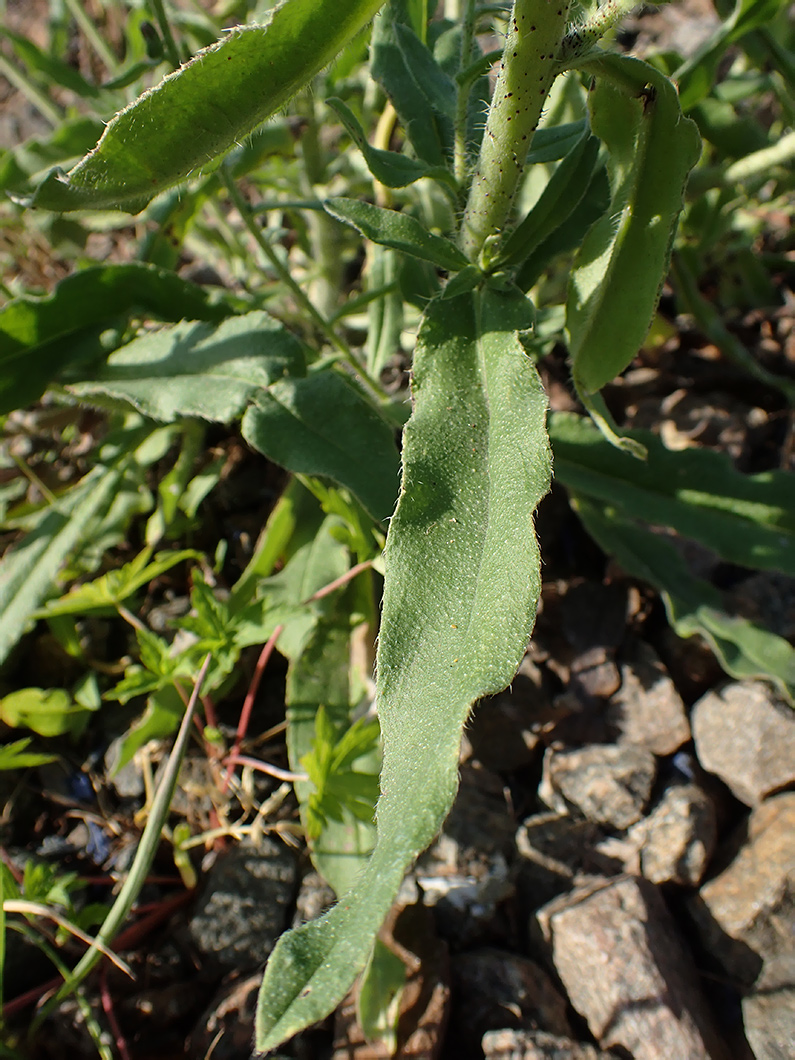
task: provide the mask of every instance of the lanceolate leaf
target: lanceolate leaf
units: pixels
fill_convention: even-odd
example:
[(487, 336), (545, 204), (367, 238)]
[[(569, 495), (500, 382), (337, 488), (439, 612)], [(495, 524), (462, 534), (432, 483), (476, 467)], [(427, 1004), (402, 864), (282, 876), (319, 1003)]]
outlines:
[(405, 187), (423, 177), (434, 177), (454, 186), (454, 180), (448, 170), (441, 166), (430, 166), (418, 160), (401, 153), (374, 148), (368, 142), (360, 124), (351, 110), (342, 100), (332, 97), (325, 102), (333, 109), (360, 150), (370, 171), (375, 178), (387, 187), (396, 188)]
[(779, 571), (795, 576), (795, 483), (791, 474), (777, 470), (748, 476), (736, 471), (726, 455), (702, 448), (672, 452), (651, 432), (633, 431), (628, 435), (647, 449), (648, 460), (642, 461), (623, 453), (607, 442), (588, 419), (567, 413), (557, 413), (550, 417), (550, 434), (554, 447), (556, 479), (578, 493), (612, 506), (628, 516), (643, 518), (646, 522), (669, 527), (717, 552), (722, 559), (742, 566)]
[(122, 322), (128, 314), (141, 313), (164, 320), (192, 319), (219, 322), (232, 311), (227, 304), (213, 301), (203, 289), (178, 277), (171, 271), (144, 264), (126, 264), (87, 268), (63, 280), (50, 295), (43, 297), (20, 297), (8, 303), (0, 312), (0, 414), (24, 406), (37, 399), (51, 381), (70, 366), (87, 357), (101, 355), (103, 350), (98, 340), (99, 328)]
[(266, 24), (238, 27), (217, 43), (205, 50), (121, 112), (108, 125), (97, 147), (66, 175), (54, 169), (35, 192), (29, 204), (53, 210), (118, 207), (138, 213), (156, 194), (182, 181), (230, 149), (276, 111), (315, 76), (376, 13), (384, 0), (285, 0), (271, 11)]
[(585, 526), (605, 552), (614, 556), (628, 573), (650, 583), (662, 593), (672, 627), (683, 638), (699, 633), (711, 645), (723, 669), (735, 678), (763, 677), (774, 682), (785, 697), (795, 705), (795, 649), (783, 638), (744, 619), (726, 612), (719, 592), (705, 580), (693, 577), (681, 556), (669, 541), (617, 513), (615, 509), (574, 495), (575, 507)]
[(599, 150), (599, 142), (596, 137), (586, 134), (575, 145), (558, 167), (536, 203), (505, 243), (500, 256), (499, 265), (519, 265), (546, 239), (568, 219), (583, 198), (591, 182)]
[(681, 208), (685, 180), (700, 155), (700, 139), (695, 123), (682, 117), (675, 88), (667, 78), (641, 61), (625, 56), (605, 55), (584, 65), (598, 80), (589, 97), (592, 130), (609, 149), (613, 195), (609, 211), (588, 231), (572, 271), (567, 308), (567, 325), (575, 384), (586, 393), (596, 392), (629, 365), (646, 336), (666, 274), (675, 227)]
[(378, 706), (384, 744), (377, 845), (369, 863), (353, 890), (325, 917), (281, 938), (262, 983), (256, 1029), (256, 1048), (266, 1050), (330, 1012), (367, 961), (377, 930), (391, 905), (407, 866), (432, 839), (455, 798), (460, 734), (473, 700), (501, 689), (513, 678), (533, 626), (540, 583), (533, 514), (550, 481), (549, 455), (544, 424), (546, 402), (536, 373), (520, 344), (515, 330), (526, 323), (526, 301), (519, 293), (485, 290), (430, 304), (421, 327), (414, 364), (415, 410), (405, 432), (403, 488), (387, 542), (385, 592), (378, 656)]
[(227, 423), (242, 413), (248, 401), (258, 389), (288, 374), (302, 375), (306, 369), (302, 345), (284, 326), (263, 311), (254, 311), (247, 314), (230, 318), (216, 327), (195, 321), (187, 321), (138, 338), (115, 352), (96, 379), (71, 386), (72, 392), (89, 401), (94, 394), (127, 401), (147, 416), (167, 422), (189, 415)]
[(404, 252), (431, 262), (441, 268), (451, 271), (458, 271), (468, 264), (467, 260), (454, 244), (443, 237), (432, 234), (415, 218), (410, 215), (381, 208), (365, 202), (343, 197), (335, 197), (324, 201), (325, 210), (338, 219), (351, 225), (372, 241)]

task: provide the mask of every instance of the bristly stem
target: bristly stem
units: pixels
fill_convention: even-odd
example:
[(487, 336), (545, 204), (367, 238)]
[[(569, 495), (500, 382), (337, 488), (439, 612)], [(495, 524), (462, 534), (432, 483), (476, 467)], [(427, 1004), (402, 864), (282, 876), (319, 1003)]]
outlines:
[(510, 212), (532, 139), (553, 81), (559, 70), (558, 57), (561, 42), (565, 34), (570, 0), (515, 0), (502, 60), (460, 235), (461, 248), (470, 260), (487, 267), (488, 245), (499, 236)]

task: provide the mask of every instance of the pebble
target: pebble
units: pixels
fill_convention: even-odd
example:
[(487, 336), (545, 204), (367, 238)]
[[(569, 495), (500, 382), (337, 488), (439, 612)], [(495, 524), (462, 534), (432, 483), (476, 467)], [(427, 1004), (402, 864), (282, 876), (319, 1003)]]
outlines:
[(745, 1033), (756, 1060), (791, 1060), (795, 1055), (795, 951), (772, 959), (766, 963), (752, 993), (743, 999), (742, 1006)]
[(282, 844), (265, 837), (257, 847), (247, 843), (241, 843), (219, 856), (207, 874), (193, 915), (189, 923), (189, 931), (197, 948), (224, 969), (240, 972), (253, 968), (265, 962), (281, 933), (285, 930), (296, 887), (296, 856)]
[(672, 754), (690, 739), (691, 733), (684, 703), (671, 678), (654, 650), (644, 642), (637, 642), (621, 664), (621, 687), (613, 696), (607, 709), (606, 720), (617, 741), (642, 747), (660, 756)]
[(755, 980), (764, 962), (792, 953), (795, 936), (795, 805), (795, 791), (773, 796), (752, 812), (749, 819), (747, 839), (728, 866), (718, 875), (704, 884), (688, 903), (688, 908), (698, 927), (704, 947), (716, 960), (723, 971), (749, 985)]
[(524, 907), (529, 913), (594, 873), (595, 869), (607, 874), (611, 870), (621, 872), (624, 864), (618, 862), (610, 867), (597, 858), (596, 849), (605, 835), (596, 824), (578, 817), (550, 812), (534, 815), (523, 822), (516, 834), (516, 846), (520, 858), (518, 867), (517, 890)]
[(635, 1060), (715, 1060), (723, 1055), (707, 1016), (705, 1006), (692, 973), (693, 962), (680, 945), (675, 926), (655, 887), (646, 880), (625, 877), (597, 887), (579, 889), (539, 910), (538, 920), (552, 953), (553, 963), (574, 1008), (586, 1019), (590, 1030), (602, 1048), (619, 1047)]
[(550, 1034), (543, 1031), (526, 1031), (498, 1030), (489, 1032), (484, 1036), (482, 1044), (486, 1060), (613, 1060), (616, 1054), (604, 1052), (588, 1044), (576, 1042), (569, 1038)]
[(707, 693), (695, 704), (692, 714), (692, 724), (697, 756), (704, 769), (719, 776), (739, 800), (749, 806), (758, 805), (767, 795), (795, 781), (795, 714), (791, 707), (778, 698), (769, 686), (761, 681), (742, 681), (728, 684), (720, 690)]
[(591, 745), (583, 748), (569, 751), (548, 750), (545, 756), (542, 782), (539, 791), (539, 797), (554, 810), (562, 813), (572, 806), (589, 820), (618, 829), (625, 829), (639, 820), (649, 799), (656, 772), (654, 756), (643, 748), (626, 745)]
[(472, 1042), (479, 1043), (486, 1031), (510, 1028), (531, 1030), (542, 1026), (559, 1036), (571, 1034), (565, 1000), (553, 984), (547, 973), (537, 964), (527, 958), (506, 951), (484, 947), (457, 956), (452, 963), (453, 1007), (446, 1045), (454, 1056), (473, 1055)]
[(630, 838), (638, 842), (640, 850), (640, 873), (655, 884), (673, 883), (683, 886), (696, 887), (700, 882), (716, 846), (717, 830), (714, 804), (704, 790), (694, 784), (675, 784), (667, 789), (647, 817), (637, 823), (630, 831)]

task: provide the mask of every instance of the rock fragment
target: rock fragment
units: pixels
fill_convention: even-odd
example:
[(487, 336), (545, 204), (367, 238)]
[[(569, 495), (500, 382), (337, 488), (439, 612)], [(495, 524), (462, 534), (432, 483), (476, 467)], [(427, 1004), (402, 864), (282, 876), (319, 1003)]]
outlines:
[(643, 642), (637, 642), (621, 665), (621, 688), (613, 695), (607, 710), (607, 722), (617, 741), (643, 747), (658, 755), (671, 755), (690, 739), (690, 727), (682, 698), (659, 658), (651, 647)]
[(749, 818), (747, 839), (729, 865), (717, 876), (705, 883), (689, 902), (688, 907), (697, 924), (703, 945), (714, 957), (721, 968), (747, 985), (755, 980), (764, 962), (792, 953), (795, 932), (795, 791), (773, 797), (754, 810)]
[(623, 878), (597, 888), (576, 890), (538, 911), (538, 921), (550, 946), (555, 967), (575, 1009), (587, 1020), (590, 1030), (602, 1048), (620, 1047), (635, 1060), (716, 1060), (723, 1055), (692, 973), (692, 958), (686, 956), (678, 940), (676, 928), (654, 886), (643, 879)]
[(693, 735), (698, 759), (706, 770), (719, 776), (739, 800), (750, 806), (756, 806), (769, 794), (795, 781), (795, 714), (789, 706), (779, 699), (768, 685), (760, 681), (742, 681), (728, 684), (722, 690), (709, 692), (695, 704), (692, 714)]
[(287, 926), (288, 913), (294, 897), (296, 873), (296, 856), (284, 846), (265, 837), (257, 847), (244, 842), (219, 857), (206, 876), (194, 913), (189, 923), (190, 933), (198, 949), (222, 968), (239, 972), (256, 967), (264, 961)]
[(446, 1045), (454, 1056), (472, 1055), (472, 1042), (479, 1042), (487, 1031), (502, 1029), (533, 1029), (544, 1027), (556, 1034), (566, 1036), (571, 1032), (566, 1012), (566, 1002), (543, 969), (532, 961), (512, 953), (489, 947), (484, 947), (456, 956), (451, 965), (453, 984), (453, 1007)]
[(756, 1060), (790, 1060), (795, 1054), (795, 952), (767, 961), (751, 993), (742, 1002), (743, 1017), (746, 1035)]
[(717, 834), (715, 809), (711, 798), (696, 784), (676, 784), (667, 789), (648, 817), (638, 822), (630, 831), (630, 838), (638, 843), (640, 850), (640, 871), (643, 876), (656, 884), (671, 883), (694, 887), (699, 884), (715, 848)]
[(498, 1030), (488, 1032), (483, 1039), (482, 1045), (486, 1060), (614, 1060), (616, 1054), (604, 1052), (588, 1044), (576, 1042), (569, 1038), (553, 1035), (543, 1031), (524, 1031)]
[(543, 777), (538, 796), (552, 808), (562, 813), (572, 806), (590, 821), (618, 829), (625, 829), (639, 820), (649, 799), (656, 772), (655, 760), (650, 752), (640, 747), (596, 744), (569, 751), (548, 750), (545, 756)]

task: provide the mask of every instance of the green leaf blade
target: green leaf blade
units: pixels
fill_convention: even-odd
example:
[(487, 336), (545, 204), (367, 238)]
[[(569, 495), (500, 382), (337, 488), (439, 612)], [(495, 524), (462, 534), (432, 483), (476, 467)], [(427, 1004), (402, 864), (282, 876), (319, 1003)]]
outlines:
[(261, 988), (256, 1034), (257, 1049), (266, 1050), (330, 1012), (368, 958), (378, 928), (389, 909), (408, 865), (432, 839), (455, 797), (461, 731), (473, 700), (504, 687), (514, 677), (532, 629), (540, 584), (538, 553), (532, 515), (549, 482), (549, 454), (544, 423), (546, 403), (540, 383), (515, 334), (527, 319), (527, 301), (517, 292), (485, 291), (431, 303), (421, 328), (414, 368), (415, 411), (405, 434), (403, 491), (391, 524), (386, 553), (386, 585), (378, 657), (378, 701), (384, 748), (376, 850), (354, 889), (325, 917), (283, 937), (273, 954)]
[(411, 215), (381, 208), (365, 202), (344, 197), (334, 197), (324, 201), (324, 207), (330, 215), (353, 226), (364, 236), (374, 242), (403, 252), (432, 263), (451, 272), (456, 272), (466, 267), (468, 262), (460, 250), (450, 241), (427, 231), (419, 221)]
[(274, 8), (265, 24), (239, 27), (202, 52), (122, 111), (108, 125), (96, 148), (67, 174), (53, 170), (38, 187), (28, 204), (59, 211), (116, 207), (138, 212), (157, 194), (181, 182), (223, 154), (273, 114), (332, 59), (374, 16), (384, 0), (287, 0)]
[(397, 493), (399, 459), (392, 432), (376, 411), (346, 378), (336, 371), (317, 371), (302, 379), (284, 379), (259, 392), (243, 418), (242, 435), (253, 447), (292, 472), (329, 477), (355, 494), (373, 518), (379, 521), (387, 519), (393, 510)]
[(567, 326), (575, 385), (584, 393), (595, 393), (628, 366), (646, 337), (668, 268), (673, 235), (682, 206), (685, 180), (700, 156), (700, 137), (694, 123), (681, 115), (675, 88), (668, 79), (643, 62), (625, 56), (604, 55), (589, 66), (597, 76), (597, 86), (589, 95), (592, 129), (609, 149), (613, 196), (608, 212), (590, 229), (580, 249), (571, 277), (567, 306)]
[(186, 321), (134, 340), (112, 354), (96, 379), (73, 385), (70, 391), (89, 401), (94, 394), (126, 401), (145, 415), (164, 422), (172, 422), (180, 417), (194, 416), (213, 421), (228, 422), (240, 414), (257, 390), (286, 375), (304, 375), (305, 360), (300, 342), (277, 321), (261, 310), (224, 320), (218, 327), (194, 321)]

